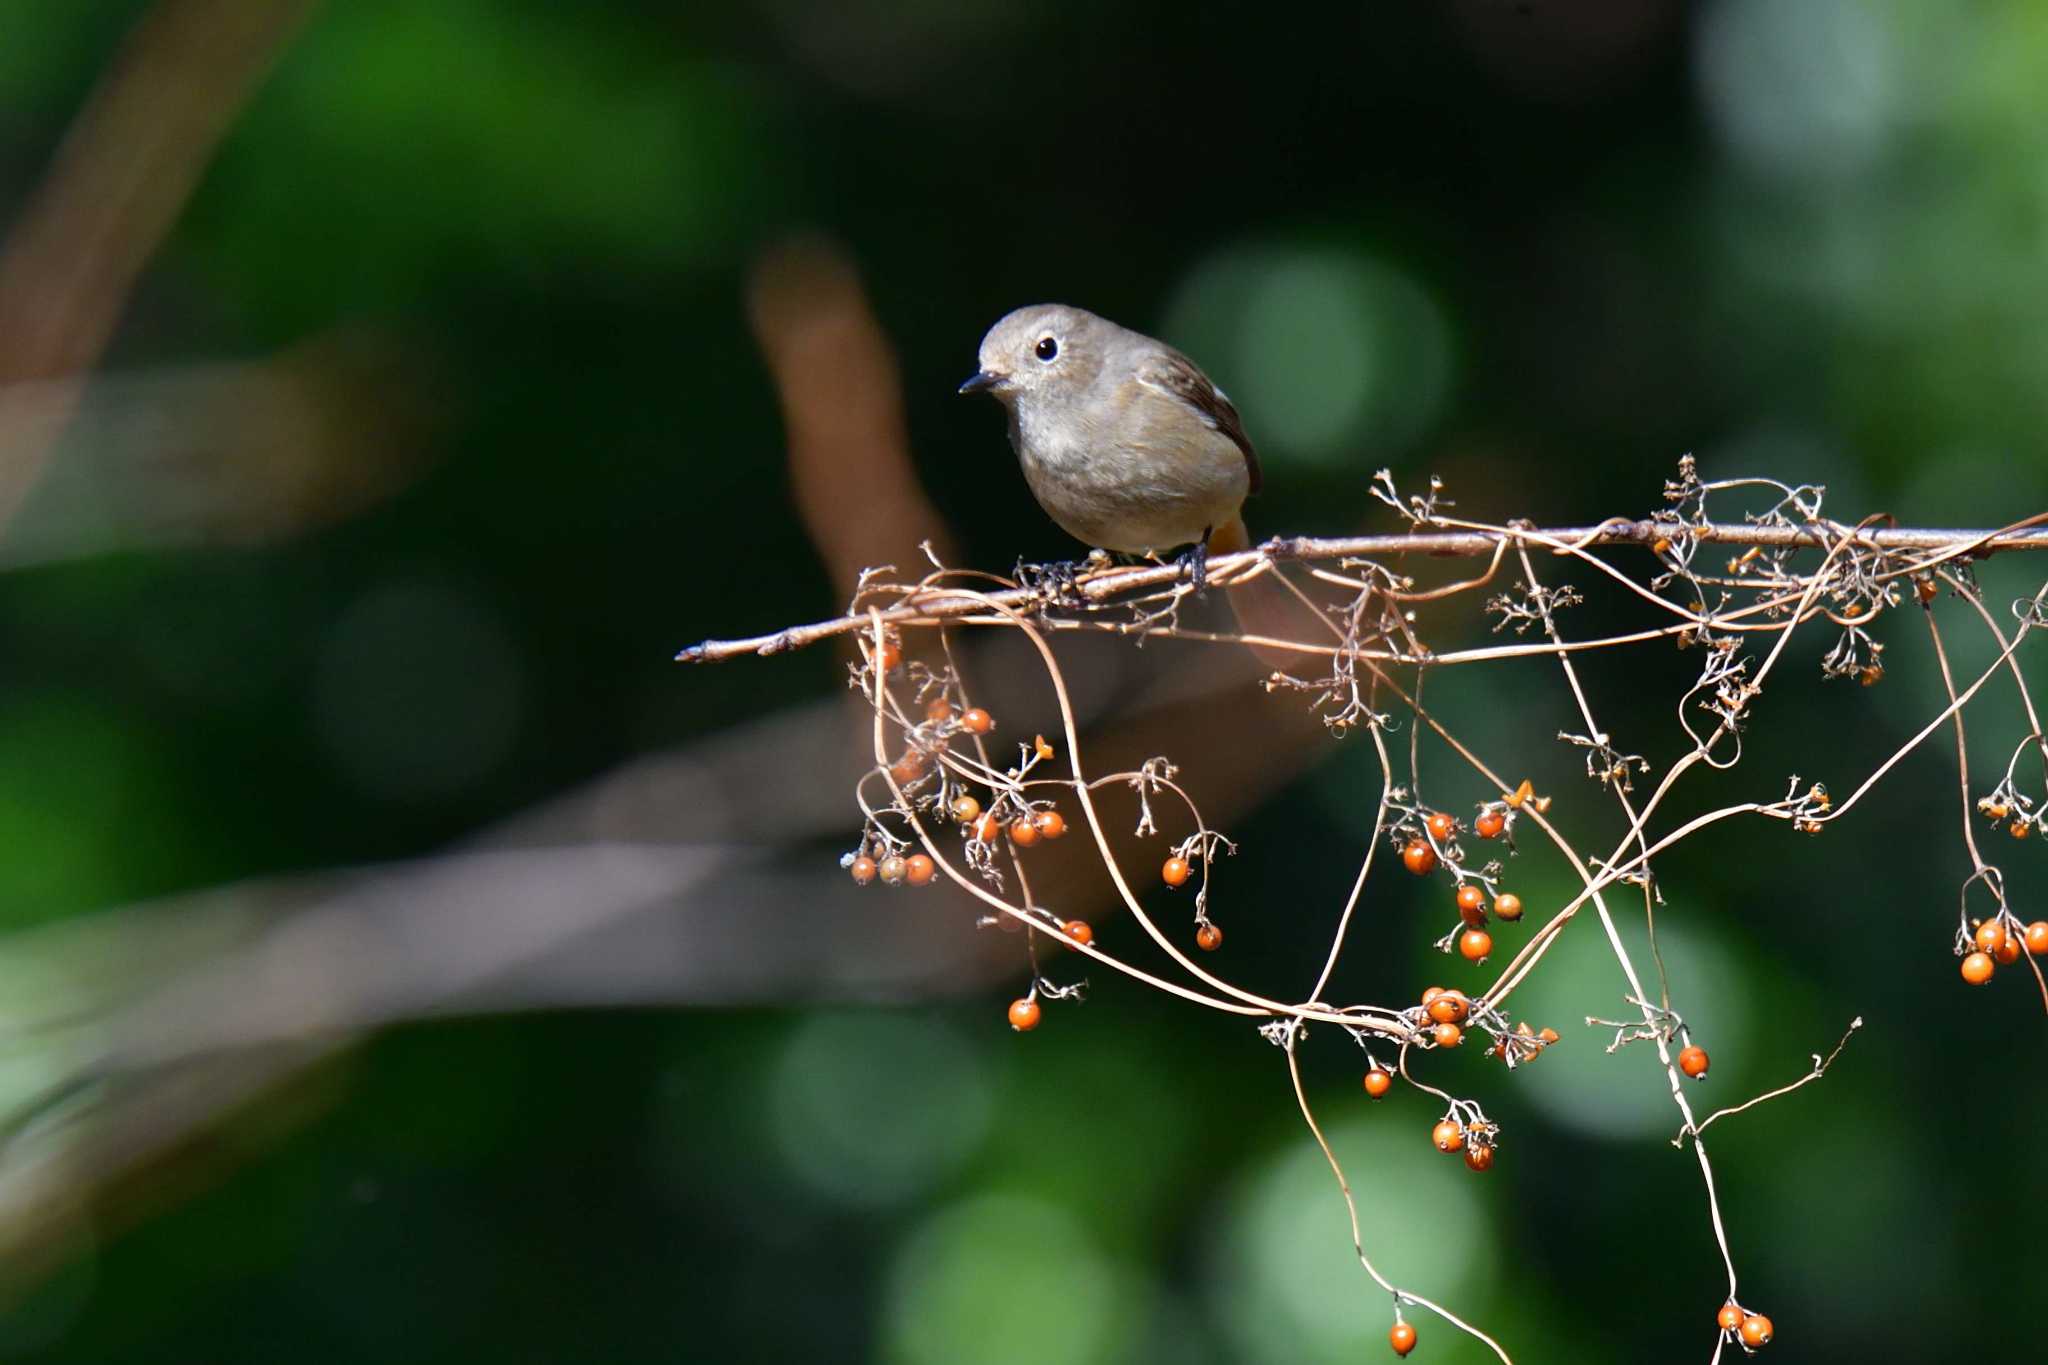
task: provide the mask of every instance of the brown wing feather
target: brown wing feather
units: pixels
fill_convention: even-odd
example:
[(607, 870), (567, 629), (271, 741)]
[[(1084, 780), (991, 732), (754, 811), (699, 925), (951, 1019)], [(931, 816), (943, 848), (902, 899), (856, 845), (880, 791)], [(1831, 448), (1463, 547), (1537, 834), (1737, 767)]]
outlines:
[(1140, 371), (1140, 379), (1170, 393), (1194, 407), (1211, 425), (1224, 434), (1243, 451), (1249, 475), (1249, 492), (1254, 495), (1260, 491), (1262, 476), (1258, 459), (1237, 411), (1231, 402), (1193, 362), (1180, 353), (1169, 350), (1156, 361), (1146, 364)]

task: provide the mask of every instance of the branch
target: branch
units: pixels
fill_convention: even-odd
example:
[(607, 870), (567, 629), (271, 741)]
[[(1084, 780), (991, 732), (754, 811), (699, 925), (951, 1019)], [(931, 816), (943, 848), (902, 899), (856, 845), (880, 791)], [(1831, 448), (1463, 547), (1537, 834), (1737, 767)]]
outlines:
[[(1208, 577), (1225, 584), (1275, 562), (1419, 553), (1435, 556), (1470, 557), (1494, 555), (1503, 544), (1583, 548), (1608, 545), (1653, 548), (1667, 541), (1674, 528), (1667, 522), (1615, 519), (1590, 528), (1433, 531), (1339, 538), (1278, 537), (1250, 550), (1209, 559)], [(2048, 529), (1961, 530), (1841, 527), (1840, 534), (1878, 549), (1940, 551), (1947, 557), (2048, 549)], [(990, 617), (989, 606), (1029, 612), (1044, 600), (1040, 592), (1019, 587), (989, 594), (964, 594), (941, 588), (914, 592), (899, 604), (879, 610), (885, 625), (928, 625)], [(749, 638), (705, 641), (678, 652), (677, 662), (706, 663), (740, 656), (781, 654), (860, 629), (870, 618), (862, 612)], [(1071, 590), (1075, 605), (1102, 606), (1136, 592), (1170, 586), (1185, 575), (1177, 565), (1151, 565), (1105, 570), (1076, 577)], [(1695, 541), (1782, 549), (1827, 548), (1829, 540), (1809, 529), (1771, 525), (1713, 524), (1687, 527), (1686, 534)]]
[[(35, 380), (63, 380), (75, 386), (103, 354), (136, 280), (170, 230), (235, 118), (310, 13), (315, 0), (260, 4), (245, 0), (162, 0), (140, 20), (71, 126), (53, 164), (0, 249), (0, 386)], [(63, 415), (53, 414), (40, 441), (20, 441), (0, 464), (0, 523), (9, 518), (35, 477)]]

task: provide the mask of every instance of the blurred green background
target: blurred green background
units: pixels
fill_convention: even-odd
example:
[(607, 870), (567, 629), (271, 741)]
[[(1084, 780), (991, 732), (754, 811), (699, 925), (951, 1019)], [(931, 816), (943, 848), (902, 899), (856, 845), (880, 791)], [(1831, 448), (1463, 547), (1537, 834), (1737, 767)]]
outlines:
[[(438, 856), (653, 755), (699, 752), (844, 689), (831, 651), (681, 670), (679, 646), (831, 615), (843, 599), (791, 509), (782, 417), (743, 302), (755, 261), (793, 233), (838, 243), (897, 353), (914, 468), (971, 566), (1072, 552), (1029, 500), (992, 408), (952, 397), (989, 322), (1025, 301), (1072, 301), (1180, 344), (1236, 397), (1267, 464), (1254, 532), (1339, 534), (1387, 523), (1365, 491), (1373, 469), (1443, 477), (1464, 513), (1570, 524), (1649, 512), (1684, 451), (1708, 472), (1826, 483), (1834, 516), (1987, 526), (2048, 508), (2048, 9), (1881, 0), (1261, 6), (492, 0), (338, 0), (317, 10), (233, 120), (133, 291), (89, 385), (0, 543), (0, 994), (16, 1169), (142, 1079), (96, 1071), (77, 1094), (49, 1026), (79, 997), (104, 1013), (161, 958), (148, 925), (214, 888)], [(1001, 1026), (1005, 979), (720, 990), (802, 895), (720, 895), (722, 871), (702, 894), (755, 937), (678, 951), (713, 974), (701, 988), (413, 999), (88, 1180), (20, 1225), (0, 1358), (28, 1361), (871, 1360), (893, 1362), (1241, 1362), (1381, 1359), (1389, 1311), (1352, 1259), (1341, 1203), (1293, 1108), (1280, 1057), (1247, 1028), (1097, 973), (1092, 999), (1026, 1038)], [(2040, 1001), (2019, 971), (1967, 992), (1947, 951), (1963, 873), (1952, 759), (1932, 748), (1823, 840), (1723, 825), (1663, 862), (1673, 993), (1715, 1056), (1707, 1107), (1792, 1079), (1860, 1013), (1869, 1024), (1823, 1083), (1714, 1130), (1719, 1179), (1746, 1300), (1775, 1318), (1779, 1360), (2036, 1355), (2028, 1287), (2047, 1276)], [(1365, 1106), (1350, 1045), (1317, 1032), (1306, 1080), (1356, 1185), (1379, 1263), (1539, 1361), (1701, 1359), (1722, 1288), (1695, 1166), (1643, 1049), (1608, 1057), (1578, 1019), (1621, 1007), (1611, 959), (1584, 921), (1522, 999), (1570, 1044), (1511, 1077), (1473, 1057), (1432, 1059), (1509, 1130), (1486, 1178), (1429, 1152), (1420, 1096)], [(1233, 822), (1231, 971), (1298, 993), (1354, 868), (1378, 770), (1359, 739)], [(1707, 801), (1776, 798), (1790, 772), (1846, 787), (1939, 708), (1919, 621), (1895, 614), (1883, 687), (1822, 685), (1816, 635), (1788, 655), (1736, 773), (1701, 784)], [(0, 208), (26, 214), (72, 121), (152, 6), (131, 0), (45, 0), (0, 11)], [(782, 827), (815, 775), (766, 767), (733, 802), (659, 802), (661, 847), (716, 843), (761, 888), (829, 872), (859, 826), (850, 790), (837, 828)], [(1542, 665), (1442, 685), (1482, 748), (1573, 781), (1554, 672)], [(1404, 1000), (1448, 967), (1410, 887), (1390, 887), (1353, 950), (1345, 999)], [(1671, 705), (1696, 663), (1663, 653), (1588, 666), (1604, 725), (1662, 766), (1679, 752)], [(2027, 724), (2008, 688), (1975, 712), (1973, 762), (2000, 768)], [(1996, 848), (2024, 917), (2041, 917), (2040, 841)], [(2043, 570), (1994, 560), (1989, 598), (2032, 593)], [(1419, 1360), (1481, 1358), (1424, 1316)], [(288, 508), (261, 472), (314, 451)], [(1531, 861), (1528, 899), (1562, 893), (1562, 871)], [(1614, 836), (1609, 810), (1581, 800), (1590, 843)], [(178, 1069), (135, 1107), (176, 1107)], [(252, 436), (283, 375), (292, 401)], [(862, 916), (911, 913), (877, 891)], [(0, 431), (18, 461), (34, 426)]]

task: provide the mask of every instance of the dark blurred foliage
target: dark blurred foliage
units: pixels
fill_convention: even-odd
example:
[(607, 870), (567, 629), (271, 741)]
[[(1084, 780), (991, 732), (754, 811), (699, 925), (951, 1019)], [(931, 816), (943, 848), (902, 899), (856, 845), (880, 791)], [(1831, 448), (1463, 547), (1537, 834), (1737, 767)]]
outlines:
[[(782, 421), (744, 306), (752, 263), (795, 233), (839, 243), (898, 354), (913, 462), (966, 565), (1071, 553), (1026, 494), (992, 408), (952, 397), (986, 325), (1021, 302), (1072, 301), (1184, 345), (1232, 390), (1268, 457), (1256, 535), (1386, 526), (1365, 485), (1381, 465), (1414, 487), (1433, 471), (1474, 516), (1575, 524), (1650, 511), (1684, 451), (1709, 471), (1826, 483), (1834, 516), (1993, 525), (2045, 507), (2048, 30), (2025, 5), (1544, 3), (1007, 6), (831, 0), (713, 3), (350, 0), (319, 9), (231, 124), (0, 546), (0, 923), (13, 934), (254, 877), (425, 857), (610, 771), (844, 691), (833, 651), (679, 670), (680, 645), (832, 615), (843, 599), (792, 509)], [(509, 1360), (1267, 1361), (1377, 1358), (1389, 1312), (1350, 1257), (1339, 1199), (1295, 1115), (1279, 1057), (1246, 1028), (1113, 979), (1026, 1039), (1002, 1029), (1000, 986), (958, 998), (505, 1014), (402, 1026), (310, 1065), (100, 1188), (48, 1237), (0, 1330), (0, 1356), (28, 1361)], [(2014, 974), (1966, 995), (1947, 950), (1962, 853), (1951, 763), (1935, 745), (1823, 841), (1724, 825), (1663, 861), (1674, 988), (1715, 1051), (1707, 1108), (1793, 1078), (1860, 1013), (1869, 1024), (1823, 1083), (1714, 1131), (1743, 1296), (1777, 1320), (1776, 1360), (2032, 1354), (2028, 1288), (2046, 1272), (2039, 999)], [(1468, 1057), (1444, 1062), (1509, 1127), (1499, 1169), (1481, 1181), (1432, 1158), (1415, 1098), (1365, 1111), (1350, 1046), (1318, 1033), (1307, 1080), (1358, 1184), (1369, 1248), (1533, 1360), (1698, 1359), (1722, 1290), (1696, 1169), (1641, 1049), (1609, 1059), (1578, 1018), (1620, 1008), (1618, 982), (1586, 920), (1539, 997), (1571, 1046), (1508, 1079)], [(1303, 980), (1351, 877), (1378, 773), (1359, 739), (1233, 826), (1231, 968), (1253, 982)], [(1919, 623), (1898, 612), (1881, 689), (1823, 686), (1804, 640), (1761, 711), (1741, 770), (1700, 783), (1707, 801), (1775, 798), (1789, 772), (1847, 785), (1939, 707)], [(69, 0), (0, 13), (0, 207), (27, 206), (68, 126), (149, 4)], [(1440, 686), (1478, 746), (1572, 778), (1553, 668), (1532, 662)], [(1589, 687), (1617, 741), (1668, 764), (1689, 660), (1642, 653), (1588, 665)], [(1370, 902), (1343, 998), (1396, 999), (1449, 972), (1407, 887)], [(787, 855), (772, 812), (818, 779), (773, 768), (749, 774), (765, 819), (724, 839), (828, 869), (858, 825)], [(2008, 691), (1981, 708), (1974, 761), (2000, 766), (2025, 724)], [(14, 1100), (50, 1079), (24, 1015), (0, 1075)], [(2024, 915), (2040, 915), (2039, 848), (1998, 849)], [(747, 897), (729, 908), (769, 941), (784, 904)], [(1993, 564), (1994, 601), (2033, 590), (2039, 569)], [(1423, 1359), (1480, 1358), (1425, 1318)], [(287, 506), (265, 470), (315, 451)], [(713, 809), (665, 811), (682, 844)], [(1559, 871), (1532, 871), (1531, 901), (1565, 891)], [(15, 1003), (51, 997), (0, 967)], [(1220, 731), (1175, 745), (1193, 768)]]

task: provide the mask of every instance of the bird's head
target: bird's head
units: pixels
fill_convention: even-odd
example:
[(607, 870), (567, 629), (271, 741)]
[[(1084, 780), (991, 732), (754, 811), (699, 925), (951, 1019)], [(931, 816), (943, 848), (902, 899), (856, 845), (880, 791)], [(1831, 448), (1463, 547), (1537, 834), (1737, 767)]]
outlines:
[(1040, 304), (1017, 309), (998, 321), (986, 334), (980, 346), (978, 372), (959, 387), (962, 394), (989, 393), (1008, 406), (1022, 396), (1060, 388), (1079, 389), (1091, 383), (1099, 369), (1112, 324), (1084, 310), (1057, 304)]

